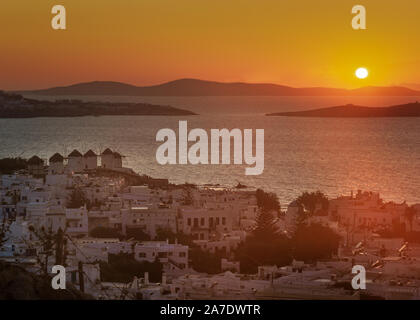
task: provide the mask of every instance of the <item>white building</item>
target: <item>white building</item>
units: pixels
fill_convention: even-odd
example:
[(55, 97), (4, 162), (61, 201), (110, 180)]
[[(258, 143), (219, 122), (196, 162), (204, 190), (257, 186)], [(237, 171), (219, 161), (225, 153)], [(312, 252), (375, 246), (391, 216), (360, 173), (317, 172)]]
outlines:
[(123, 232), (125, 235), (128, 229), (140, 229), (149, 235), (152, 239), (156, 237), (158, 229), (168, 229), (176, 233), (177, 221), (177, 215), (175, 210), (171, 209), (164, 209), (144, 207), (133, 207), (129, 209), (121, 209), (122, 227)]
[(88, 216), (86, 207), (82, 207), (77, 209), (69, 208), (65, 208), (66, 222), (66, 231), (69, 235), (78, 236), (78, 235), (83, 236), (88, 236)]
[(164, 271), (167, 272), (183, 270), (188, 268), (188, 253), (189, 247), (184, 245), (178, 244), (170, 244), (164, 241), (149, 241), (137, 244), (134, 249), (134, 256), (137, 261), (144, 261), (153, 262), (157, 259), (159, 261), (163, 264)]
[(219, 233), (227, 233), (233, 230), (232, 225), (232, 216), (231, 211), (222, 209), (216, 210), (203, 209), (199, 208), (185, 207), (180, 210), (178, 229), (186, 234), (191, 234), (196, 240), (208, 240), (214, 238)]

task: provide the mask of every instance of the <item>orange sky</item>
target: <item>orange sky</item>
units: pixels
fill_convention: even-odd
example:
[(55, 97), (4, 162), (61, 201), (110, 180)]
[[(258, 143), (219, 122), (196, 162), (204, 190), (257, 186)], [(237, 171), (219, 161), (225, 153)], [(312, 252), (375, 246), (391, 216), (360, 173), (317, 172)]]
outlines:
[[(96, 80), (114, 80), (140, 85), (154, 84), (185, 77), (224, 81), (269, 82), (298, 86), (356, 87), (366, 85), (388, 85), (406, 83), (419, 83), (420, 58), (420, 1), (406, 0), (393, 1), (373, 0), (203, 0), (41, 0), (2, 0), (0, 4), (0, 88), (8, 90), (40, 88)], [(63, 4), (67, 10), (67, 31), (56, 31), (51, 28), (51, 7), (56, 4)], [(351, 28), (351, 7), (357, 4), (365, 4), (367, 11), (367, 30), (355, 31)], [(360, 66), (368, 67), (370, 74), (369, 79), (359, 80), (354, 77), (354, 70)]]

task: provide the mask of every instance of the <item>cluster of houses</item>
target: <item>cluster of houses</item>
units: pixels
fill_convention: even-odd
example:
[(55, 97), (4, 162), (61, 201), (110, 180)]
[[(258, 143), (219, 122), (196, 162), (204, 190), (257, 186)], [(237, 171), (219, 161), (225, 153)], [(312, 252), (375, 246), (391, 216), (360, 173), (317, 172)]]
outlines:
[[(143, 299), (248, 298), (359, 298), (343, 290), (332, 289), (337, 281), (350, 277), (352, 264), (363, 264), (372, 280), (371, 293), (386, 298), (406, 297), (419, 299), (420, 275), (420, 246), (408, 245), (403, 238), (384, 239), (377, 232), (398, 226), (420, 232), (420, 205), (411, 206), (418, 212), (409, 219), (406, 213), (409, 206), (405, 203), (384, 202), (378, 193), (360, 191), (329, 200), (328, 211), (321, 210), (310, 218), (309, 222), (327, 225), (341, 235), (340, 249), (334, 259), (310, 265), (295, 260), (289, 267), (260, 266), (257, 275), (241, 275), (239, 262), (234, 260), (234, 251), (253, 229), (259, 212), (255, 190), (210, 186), (173, 186), (162, 188), (146, 185), (129, 185), (121, 172), (133, 172), (123, 166), (121, 155), (107, 148), (98, 156), (91, 149), (83, 154), (75, 150), (65, 157), (57, 153), (50, 157), (48, 164), (36, 156), (28, 160), (28, 169), (8, 175), (2, 175), (0, 179), (0, 218), (10, 222), (7, 240), (0, 249), (0, 259), (22, 264), (34, 270), (43, 251), (36, 236), (31, 230), (43, 229), (55, 232), (62, 229), (68, 238), (66, 268), (70, 281), (79, 286), (83, 279), (83, 289), (98, 298), (121, 298), (121, 288), (137, 297), (140, 291)], [(109, 262), (110, 255), (128, 253), (140, 262), (161, 262), (163, 270), (162, 282), (150, 283), (147, 272), (142, 279), (134, 278), (130, 284), (106, 283), (101, 281), (99, 262)], [(189, 235), (201, 250), (213, 253), (221, 253), (223, 257), (220, 261), (222, 274), (210, 275), (195, 272), (190, 263), (190, 246), (158, 237), (163, 233)], [(287, 234), (296, 228), (297, 216), (302, 208), (293, 201), (276, 219), (277, 227)], [(95, 237), (97, 230), (114, 230), (123, 237)], [(142, 240), (129, 237), (139, 231), (148, 236)], [(83, 193), (83, 204), (78, 205), (75, 199), (79, 191)], [(83, 263), (86, 277), (80, 278), (79, 263)], [(100, 170), (113, 171), (115, 175), (103, 175)], [(393, 281), (399, 283), (398, 290), (394, 290)]]

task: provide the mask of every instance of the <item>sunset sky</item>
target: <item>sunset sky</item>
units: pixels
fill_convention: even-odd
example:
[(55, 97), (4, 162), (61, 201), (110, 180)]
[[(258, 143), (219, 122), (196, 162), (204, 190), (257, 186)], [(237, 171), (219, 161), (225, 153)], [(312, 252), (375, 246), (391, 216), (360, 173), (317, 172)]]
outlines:
[[(150, 85), (181, 78), (195, 78), (220, 81), (269, 82), (301, 87), (306, 86), (355, 87), (367, 85), (396, 85), (408, 83), (420, 84), (420, 1), (406, 0), (393, 1), (373, 0), (261, 0), (136, 0), (42, 0), (2, 0), (0, 6), (0, 89), (32, 89), (97, 80), (114, 80), (139, 85)], [(58, 31), (51, 29), (51, 8), (58, 3), (67, 8), (67, 31)], [(351, 28), (351, 8), (357, 4), (364, 4), (367, 10), (367, 30), (356, 31)], [(369, 69), (369, 77), (363, 80), (357, 79), (353, 73), (359, 66)]]

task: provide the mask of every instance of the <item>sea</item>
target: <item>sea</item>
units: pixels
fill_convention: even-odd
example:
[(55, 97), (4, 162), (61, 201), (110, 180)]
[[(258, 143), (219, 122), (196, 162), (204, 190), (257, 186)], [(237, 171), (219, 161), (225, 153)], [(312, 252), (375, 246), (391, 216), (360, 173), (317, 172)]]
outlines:
[[(173, 106), (194, 111), (198, 115), (190, 116), (115, 116), (56, 118), (0, 119), (0, 157), (30, 157), (34, 154), (47, 159), (57, 152), (66, 155), (75, 149), (85, 153), (89, 148), (98, 153), (108, 147), (122, 154), (124, 166), (133, 168), (136, 172), (158, 178), (167, 178), (172, 183), (217, 184), (232, 187), (239, 183), (277, 193), (283, 208), (304, 191), (322, 191), (330, 197), (349, 195), (351, 191), (362, 190), (379, 192), (385, 201), (420, 203), (420, 118), (323, 118), (267, 117), (266, 113), (301, 110), (349, 104), (372, 106), (384, 106), (417, 101), (419, 97), (148, 97), (103, 96), (32, 97), (50, 100), (68, 98), (92, 101), (141, 102)], [(177, 132), (179, 120), (187, 120), (189, 129), (200, 128), (207, 130), (214, 129), (265, 129), (265, 157), (263, 174), (256, 176), (245, 176), (245, 168), (249, 165), (160, 165), (156, 160), (156, 150), (161, 143), (156, 141), (156, 133), (163, 128), (170, 128)]]

